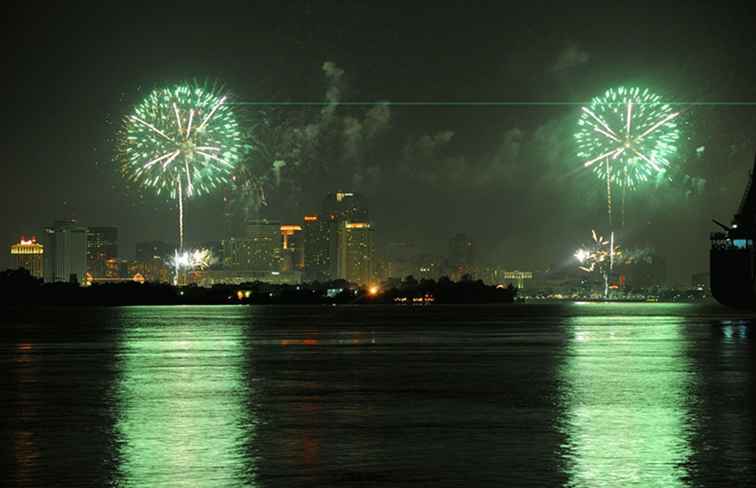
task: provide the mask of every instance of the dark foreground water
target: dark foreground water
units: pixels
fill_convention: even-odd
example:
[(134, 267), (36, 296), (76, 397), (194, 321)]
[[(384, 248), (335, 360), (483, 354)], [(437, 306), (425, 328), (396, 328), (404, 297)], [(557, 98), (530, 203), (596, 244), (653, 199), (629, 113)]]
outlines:
[(0, 484), (11, 486), (220, 486), (558, 486), (595, 487), (756, 486), (756, 359), (754, 355), (754, 323), (747, 317), (711, 307), (652, 304), (573, 304), (565, 305), (450, 307), (151, 307), (6, 311), (0, 331)]

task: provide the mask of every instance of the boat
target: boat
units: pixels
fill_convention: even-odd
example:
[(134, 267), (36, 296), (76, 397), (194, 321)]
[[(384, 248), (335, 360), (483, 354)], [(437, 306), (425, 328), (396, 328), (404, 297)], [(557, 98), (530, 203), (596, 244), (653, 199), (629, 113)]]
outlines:
[(756, 310), (755, 256), (753, 243), (756, 232), (756, 190), (753, 185), (754, 174), (756, 174), (756, 157), (746, 188), (737, 211), (729, 226), (717, 221), (712, 221), (723, 230), (711, 233), (710, 266), (710, 283), (712, 296), (720, 303), (726, 306), (738, 309)]

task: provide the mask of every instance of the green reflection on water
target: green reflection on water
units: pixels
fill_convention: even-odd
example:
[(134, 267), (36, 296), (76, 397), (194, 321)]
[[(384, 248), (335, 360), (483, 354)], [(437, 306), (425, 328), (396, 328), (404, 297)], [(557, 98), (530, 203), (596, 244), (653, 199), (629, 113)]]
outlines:
[(121, 375), (118, 393), (119, 412), (116, 429), (119, 442), (119, 486), (248, 486), (252, 483), (254, 471), (253, 459), (246, 450), (254, 434), (254, 418), (245, 406), (249, 394), (243, 370), (244, 358), (241, 324), (223, 323), (222, 315), (212, 323), (203, 324), (201, 320), (179, 314), (169, 309), (129, 309), (133, 316), (125, 328), (121, 350)]
[(566, 439), (562, 452), (569, 480), (568, 486), (580, 487), (637, 485), (666, 487), (685, 486), (687, 473), (684, 465), (692, 453), (689, 443), (690, 427), (687, 399), (690, 384), (690, 365), (683, 348), (682, 320), (674, 317), (636, 317), (631, 318), (611, 317), (574, 317), (572, 323), (572, 333), (567, 349), (567, 358), (561, 373), (563, 401), (566, 411), (562, 426)]

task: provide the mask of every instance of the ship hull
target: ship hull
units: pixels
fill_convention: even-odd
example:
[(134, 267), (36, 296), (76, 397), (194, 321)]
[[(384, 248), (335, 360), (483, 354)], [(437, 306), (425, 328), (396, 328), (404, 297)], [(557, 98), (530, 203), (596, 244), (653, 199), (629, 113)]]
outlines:
[(751, 310), (756, 310), (756, 294), (754, 287), (753, 253), (751, 249), (711, 249), (710, 254), (710, 283), (712, 296), (720, 303), (726, 306), (738, 309)]

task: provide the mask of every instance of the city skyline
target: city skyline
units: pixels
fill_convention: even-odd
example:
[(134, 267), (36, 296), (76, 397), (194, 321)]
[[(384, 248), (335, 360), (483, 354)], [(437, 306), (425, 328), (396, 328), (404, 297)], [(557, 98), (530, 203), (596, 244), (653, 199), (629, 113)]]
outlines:
[(435, 2), (274, 0), (191, 2), (10, 2), (4, 27), (3, 174), (0, 178), (0, 307), (3, 481), (11, 486), (222, 486), (227, 487), (456, 486), (680, 487), (756, 486), (756, 146), (756, 1), (572, 2)]
[[(73, 7), (33, 22), (33, 12), (15, 8), (25, 51), (11, 56), (12, 76), (6, 81), (18, 94), (5, 121), (11, 142), (8, 175), (1, 190), (7, 209), (25, 198), (35, 198), (36, 205), (17, 208), (0, 227), (7, 245), (59, 218), (75, 218), (92, 226), (118, 226), (128, 251), (141, 239), (175, 240), (175, 205), (126, 186), (113, 157), (120, 121), (150, 90), (190, 80), (218, 82), (232, 94), (256, 138), (255, 167), (269, 165), (260, 182), (228, 196), (223, 192), (187, 202), (187, 240), (200, 243), (223, 235), (224, 198), (250, 216), (292, 223), (317, 208), (324, 194), (338, 190), (360, 192), (378, 204), (370, 217), (381, 231), (379, 245), (406, 239), (433, 253), (445, 252), (446, 238), (458, 232), (479, 236), (481, 259), (531, 269), (563, 265), (594, 227), (606, 233), (606, 193), (591, 171), (582, 171), (573, 138), (582, 104), (614, 87), (644, 86), (680, 108), (681, 148), (668, 173), (671, 181), (657, 181), (627, 197), (624, 240), (634, 246), (653, 248), (667, 259), (672, 279), (685, 283), (691, 274), (705, 270), (711, 217), (727, 221), (743, 190), (754, 150), (754, 75), (748, 47), (752, 12), (739, 6), (699, 7), (678, 23), (674, 7), (657, 8), (650, 18), (642, 7), (620, 6), (609, 23), (593, 24), (604, 15), (579, 4), (547, 17), (535, 8), (510, 11), (504, 5), (469, 13), (438, 7), (429, 12), (411, 7), (403, 17), (389, 16), (390, 8), (352, 6), (339, 9), (294, 2), (304, 15), (289, 19), (279, 7), (237, 8), (201, 19), (189, 10), (179, 14), (158, 8), (139, 34), (127, 23), (120, 34), (103, 36), (109, 25), (134, 13), (127, 7), (88, 9), (85, 17)], [(61, 43), (51, 22), (81, 16), (91, 22)], [(182, 50), (175, 49), (183, 27), (203, 22), (209, 33), (201, 42), (190, 38)], [(608, 34), (633, 31), (640, 25), (643, 33), (629, 49)], [(317, 148), (280, 135), (318, 133)], [(48, 144), (30, 144), (33, 126), (54, 136)], [(64, 67), (49, 60), (50, 50), (75, 63)], [(273, 27), (259, 18), (287, 19)], [(416, 28), (426, 24), (428, 37)], [(308, 157), (291, 155), (292, 147)], [(147, 50), (141, 38), (152, 39)], [(52, 91), (46, 83), (56, 78)]]

